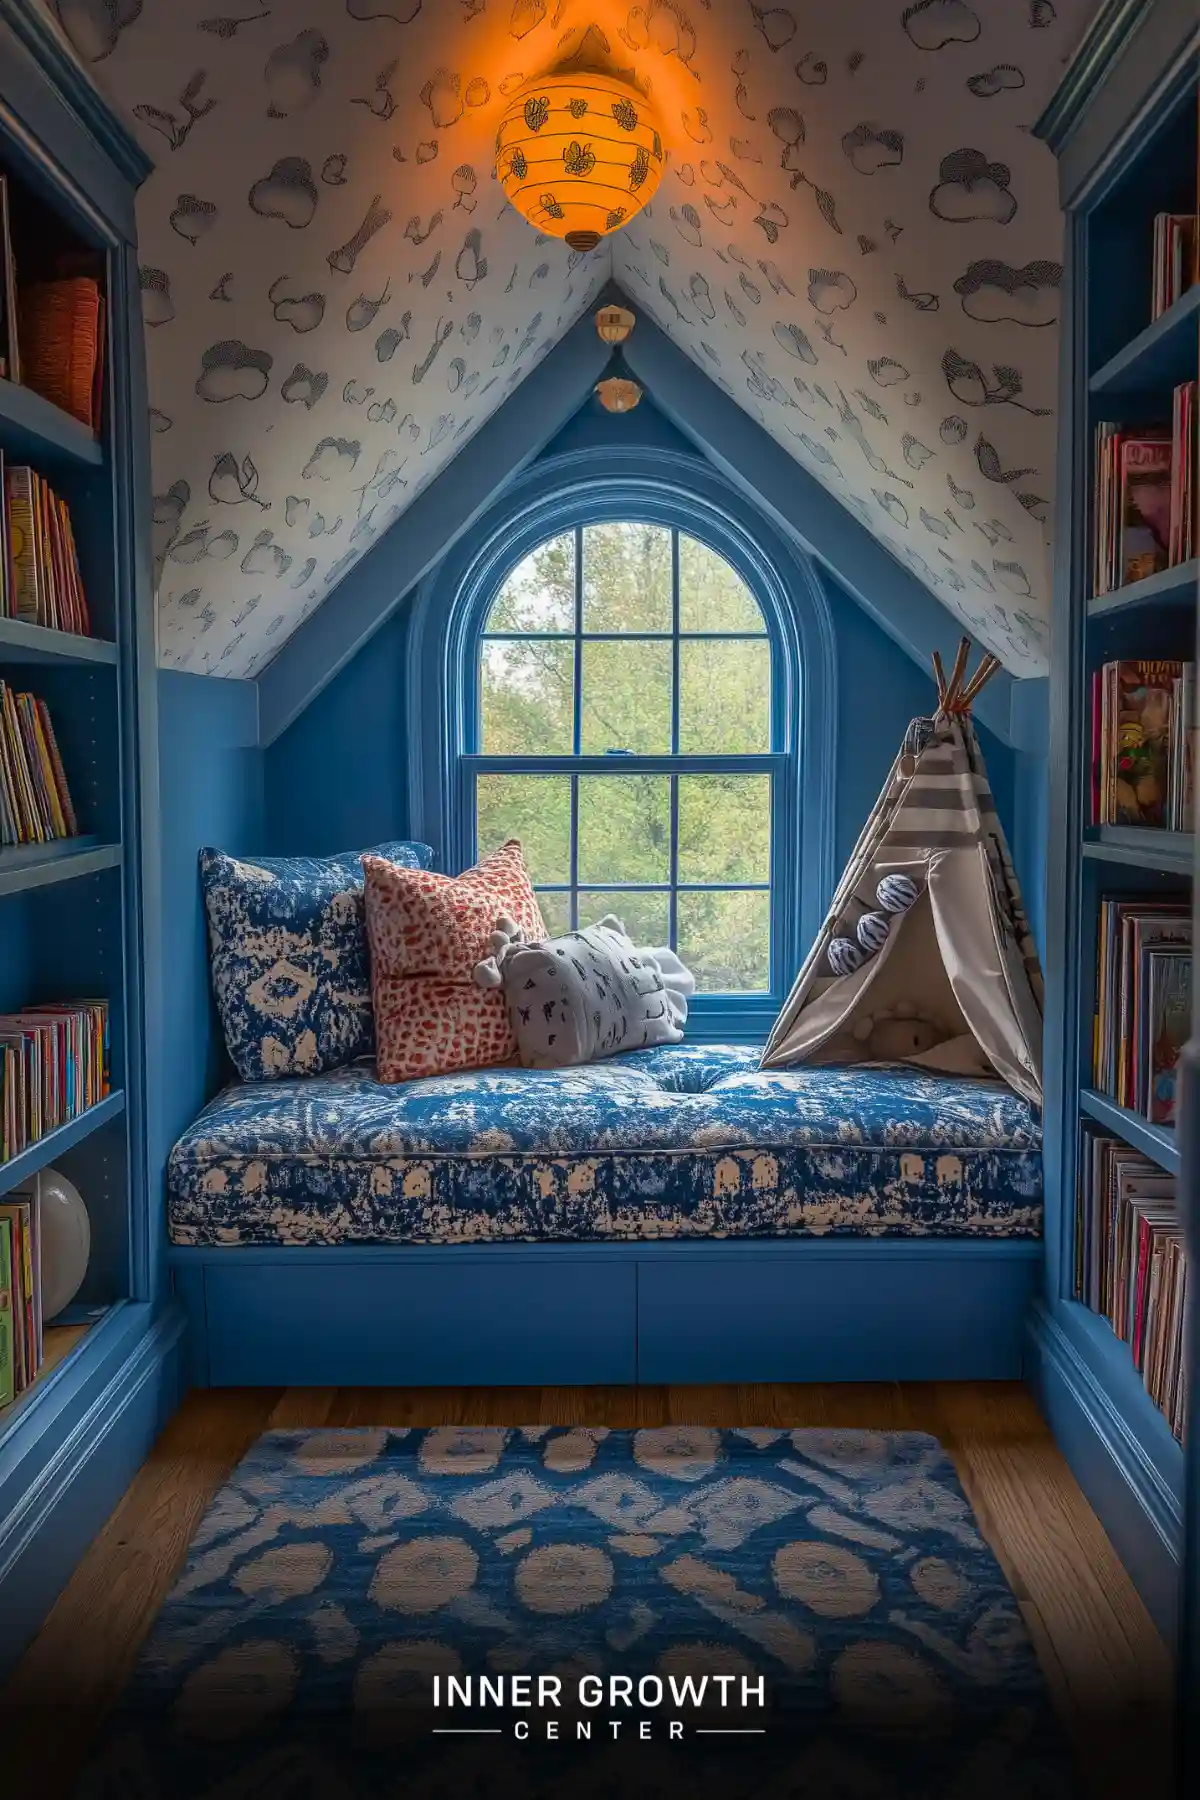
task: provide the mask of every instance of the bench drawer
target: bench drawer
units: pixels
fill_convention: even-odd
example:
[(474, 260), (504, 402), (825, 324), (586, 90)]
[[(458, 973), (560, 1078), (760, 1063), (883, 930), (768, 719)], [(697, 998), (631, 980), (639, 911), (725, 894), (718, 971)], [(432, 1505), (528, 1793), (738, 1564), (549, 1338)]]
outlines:
[(358, 1260), (341, 1269), (323, 1257), (319, 1263), (221, 1268), (210, 1263), (203, 1270), (208, 1382), (212, 1385), (567, 1385), (629, 1383), (636, 1379), (636, 1270), (632, 1264), (598, 1265), (581, 1260), (530, 1261), (476, 1257), (460, 1250), (445, 1258), (433, 1255), (412, 1264)]

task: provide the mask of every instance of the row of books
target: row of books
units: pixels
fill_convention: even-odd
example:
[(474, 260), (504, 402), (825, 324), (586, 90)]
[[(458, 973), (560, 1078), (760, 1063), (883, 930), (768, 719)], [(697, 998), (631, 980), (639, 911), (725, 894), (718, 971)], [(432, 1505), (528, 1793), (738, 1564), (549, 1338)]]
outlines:
[(0, 1015), (0, 1163), (10, 1160), (49, 1133), (101, 1102), (110, 1092), (109, 1033), (108, 1004), (101, 999), (26, 1007), (19, 1013)]
[(1186, 291), (1200, 279), (1200, 231), (1196, 214), (1159, 213), (1154, 218), (1153, 243), (1152, 319), (1156, 319), (1176, 303)]
[(1097, 923), (1097, 975), (1093, 1033), (1093, 1084), (1099, 1091), (1155, 1123), (1174, 1127), (1176, 1122), (1179, 1061), (1191, 1027), (1192, 921), (1190, 906), (1184, 901), (1106, 896), (1100, 901)]
[(1129, 1146), (1086, 1121), (1082, 1124), (1075, 1226), (1075, 1297), (1108, 1320), (1117, 1336), (1130, 1345), (1131, 1356), (1152, 1401), (1166, 1417), (1176, 1438), (1183, 1439), (1187, 1396), (1183, 1347), (1187, 1268), (1182, 1225), (1176, 1209), (1174, 1178)]
[(0, 618), (12, 618), (61, 631), (90, 636), (90, 619), (68, 507), (36, 471), (25, 465), (6, 465), (0, 454)]
[(1193, 557), (1197, 549), (1197, 384), (1194, 380), (1173, 390), (1171, 422), (1132, 427), (1101, 421), (1095, 428), (1093, 539), (1094, 543), (1093, 594), (1097, 599)]
[(44, 1360), (44, 1325), (42, 1301), (40, 1184), (37, 1178), (0, 1200), (0, 1409), (9, 1404), (35, 1381)]
[(1195, 663), (1164, 659), (1125, 659), (1110, 661), (1093, 672), (1091, 694), (1091, 824), (1096, 825), (1126, 825), (1175, 830), (1192, 830), (1194, 815), (1194, 777), (1197, 742)]
[(0, 846), (49, 842), (78, 836), (79, 828), (48, 708), (43, 700), (30, 693), (19, 693), (0, 679)]

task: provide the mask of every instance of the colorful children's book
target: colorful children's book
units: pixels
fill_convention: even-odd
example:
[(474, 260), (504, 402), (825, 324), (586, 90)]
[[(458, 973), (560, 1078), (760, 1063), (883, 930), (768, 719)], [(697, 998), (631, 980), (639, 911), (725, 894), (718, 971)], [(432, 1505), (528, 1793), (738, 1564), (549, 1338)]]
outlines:
[(12, 1228), (8, 1220), (0, 1220), (0, 1408), (11, 1403), (16, 1394), (14, 1356)]
[(1190, 945), (1152, 948), (1144, 953), (1144, 1046), (1141, 1059), (1139, 1107), (1153, 1123), (1174, 1126), (1177, 1120), (1177, 1092), (1180, 1058), (1190, 1030), (1191, 1012), (1192, 958)]
[(1175, 681), (1181, 677), (1183, 665), (1179, 662), (1136, 660), (1111, 664), (1110, 734), (1111, 807), (1106, 809), (1107, 823), (1164, 827), (1169, 781), (1170, 741)]
[(1118, 582), (1119, 586), (1146, 578), (1168, 566), (1171, 534), (1172, 485), (1171, 481), (1172, 453), (1170, 434), (1124, 439), (1121, 448), (1121, 537)]

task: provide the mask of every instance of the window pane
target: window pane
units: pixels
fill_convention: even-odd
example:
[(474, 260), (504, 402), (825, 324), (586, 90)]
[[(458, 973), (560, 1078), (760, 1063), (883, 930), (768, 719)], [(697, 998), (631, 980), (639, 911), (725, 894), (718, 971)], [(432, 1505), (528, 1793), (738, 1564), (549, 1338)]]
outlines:
[(575, 533), (568, 533), (540, 545), (517, 565), (506, 579), (489, 613), (485, 631), (491, 633), (513, 633), (574, 632), (574, 575)]
[(767, 752), (770, 748), (770, 651), (767, 639), (682, 642), (680, 646), (679, 748), (681, 754), (730, 754)]
[(712, 890), (679, 893), (677, 903), (677, 954), (696, 977), (698, 992), (761, 992), (769, 988), (769, 894), (763, 891), (735, 892)]
[(685, 883), (766, 882), (770, 876), (770, 778), (766, 776), (704, 776), (680, 776), (678, 808), (678, 880)]
[(571, 930), (570, 917), (570, 894), (559, 891), (541, 891), (537, 893), (538, 904), (549, 936), (563, 936)]
[(658, 526), (617, 521), (586, 527), (583, 533), (583, 631), (588, 632), (672, 632), (670, 530)]
[(578, 915), (580, 927), (596, 923), (610, 913), (620, 919), (627, 933), (640, 948), (665, 947), (669, 938), (669, 897), (666, 892), (606, 891), (580, 890), (578, 897)]
[(666, 754), (671, 748), (671, 693), (672, 667), (670, 643), (631, 640), (627, 642), (584, 642), (582, 649), (582, 729), (581, 746), (583, 754), (604, 754), (613, 749), (642, 754)]
[(581, 776), (579, 782), (579, 880), (596, 882), (667, 883), (670, 878), (670, 806), (669, 779), (664, 776)]
[(481, 855), (513, 838), (520, 840), (534, 882), (570, 883), (571, 806), (569, 777), (489, 774), (477, 778), (477, 845)]
[(480, 693), (482, 752), (494, 755), (528, 755), (571, 754), (573, 746), (573, 642), (489, 640), (482, 643)]
[(733, 632), (762, 633), (765, 628), (762, 613), (749, 588), (729, 564), (706, 546), (681, 533), (679, 541), (680, 570), (679, 577), (679, 616), (681, 632)]

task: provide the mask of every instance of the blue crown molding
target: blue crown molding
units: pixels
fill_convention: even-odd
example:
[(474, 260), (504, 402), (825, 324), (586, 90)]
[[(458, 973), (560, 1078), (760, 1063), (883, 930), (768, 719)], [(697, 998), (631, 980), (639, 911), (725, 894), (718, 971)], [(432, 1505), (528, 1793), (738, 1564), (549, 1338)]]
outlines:
[(102, 153), (133, 186), (140, 186), (155, 165), (97, 88), (45, 7), (36, 0), (0, 0), (0, 17), (43, 72), (55, 94), (95, 140)]
[(1054, 95), (1032, 129), (1057, 154), (1060, 202), (1065, 210), (1085, 202), (1092, 206), (1102, 197), (1110, 172), (1127, 160), (1131, 141), (1139, 150), (1172, 109), (1181, 89), (1196, 83), (1195, 67), (1188, 64), (1200, 51), (1200, 24), (1195, 0), (1107, 0), (1091, 24)]
[(277, 739), (354, 655), (497, 495), (550, 441), (575, 412), (602, 373), (609, 353), (596, 334), (593, 319), (596, 301), (521, 383), (516, 391), (496, 410), (285, 644), (259, 676), (261, 742), (265, 746)]
[[(655, 404), (736, 488), (764, 511), (774, 524), (828, 569), (867, 613), (918, 664), (929, 671), (933, 650), (945, 653), (950, 637), (964, 629), (946, 607), (829, 492), (642, 313), (625, 349), (627, 364), (654, 397)], [(1010, 698), (1014, 678), (1002, 672), (985, 688), (975, 708), (978, 719), (1006, 744), (1011, 743)]]
[(1076, 126), (1107, 74), (1153, 6), (1155, 0), (1104, 0), (1087, 27), (1054, 93), (1032, 127), (1033, 134), (1045, 142), (1056, 155)]

